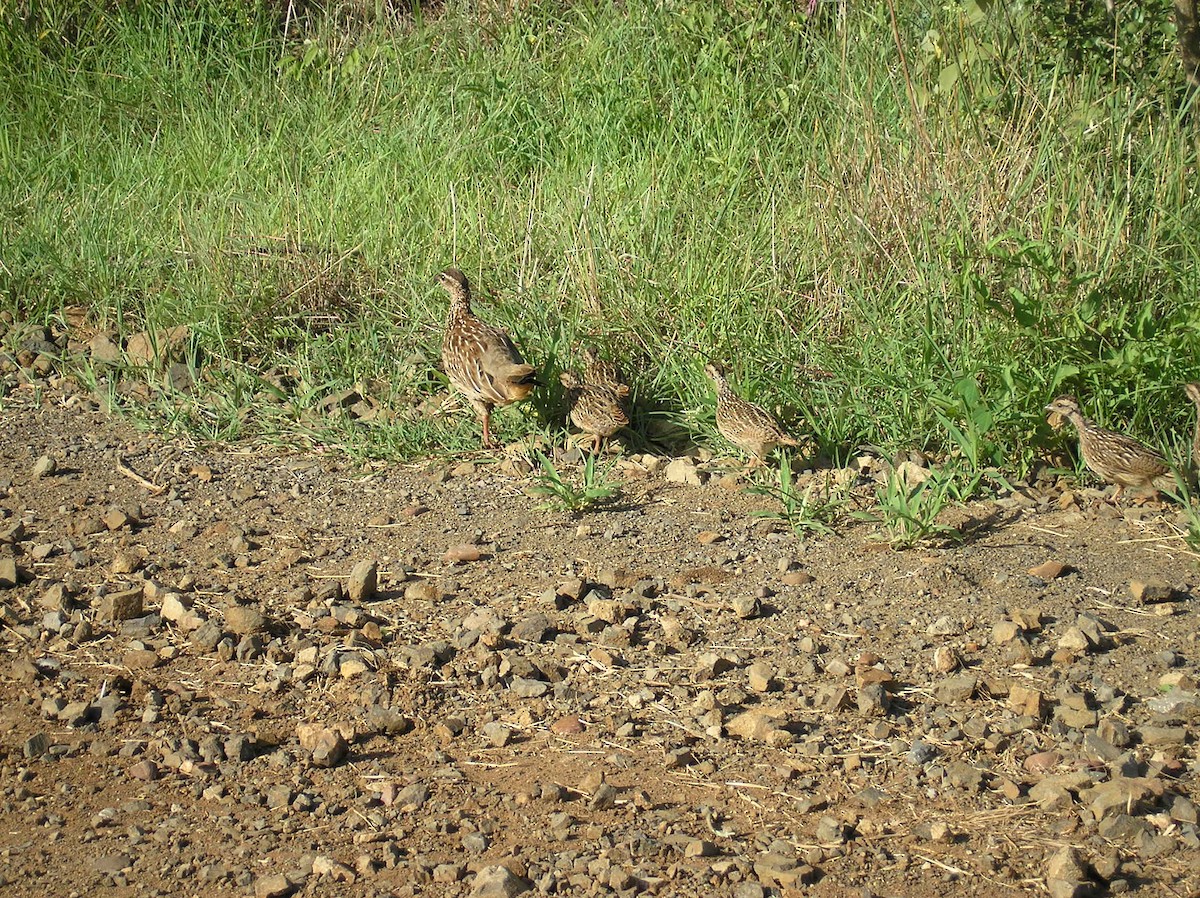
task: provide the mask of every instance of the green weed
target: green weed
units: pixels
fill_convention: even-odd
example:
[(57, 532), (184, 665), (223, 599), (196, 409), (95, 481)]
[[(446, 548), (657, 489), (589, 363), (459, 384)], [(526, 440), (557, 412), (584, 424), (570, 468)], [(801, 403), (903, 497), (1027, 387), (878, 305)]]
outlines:
[(925, 541), (936, 540), (958, 541), (963, 537), (960, 531), (937, 520), (940, 515), (964, 491), (953, 474), (943, 469), (930, 469), (927, 478), (913, 485), (909, 485), (903, 470), (898, 469), (889, 473), (887, 481), (877, 491), (877, 509), (871, 512), (857, 512), (853, 515), (862, 520), (879, 524), (883, 534), (893, 547), (907, 549)]
[(620, 485), (608, 479), (611, 467), (603, 472), (597, 469), (595, 455), (587, 454), (580, 475), (580, 484), (576, 486), (564, 478), (549, 457), (535, 450), (532, 454), (541, 471), (534, 475), (535, 483), (529, 489), (531, 494), (548, 500), (539, 507), (547, 509), (556, 509), (571, 512), (580, 512), (611, 499), (619, 493)]
[(833, 525), (844, 503), (844, 498), (833, 495), (828, 480), (823, 487), (814, 482), (801, 490), (796, 487), (789, 460), (785, 457), (779, 462), (778, 477), (775, 483), (758, 483), (749, 487), (748, 492), (769, 497), (780, 503), (780, 509), (755, 511), (755, 516), (785, 521), (799, 538), (803, 539), (811, 535), (830, 535), (834, 533)]

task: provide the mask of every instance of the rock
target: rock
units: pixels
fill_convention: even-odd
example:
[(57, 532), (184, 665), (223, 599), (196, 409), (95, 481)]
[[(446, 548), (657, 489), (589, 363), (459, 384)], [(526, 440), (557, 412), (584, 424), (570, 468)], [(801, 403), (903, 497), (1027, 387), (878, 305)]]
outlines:
[(945, 679), (934, 687), (934, 694), (938, 701), (949, 704), (967, 701), (974, 695), (978, 682), (976, 676), (972, 674), (962, 674)]
[(917, 766), (922, 766), (937, 757), (939, 752), (937, 748), (919, 739), (915, 739), (912, 743), (909, 750), (905, 756), (905, 760), (910, 764)]
[(770, 691), (777, 687), (774, 678), (774, 668), (766, 662), (756, 662), (747, 669), (748, 685), (752, 691), (762, 693)]
[(934, 651), (933, 660), (933, 666), (936, 671), (940, 673), (951, 673), (956, 670), (961, 666), (961, 658), (956, 650), (950, 646), (940, 646)]
[(450, 546), (443, 555), (443, 561), (451, 563), (467, 563), (477, 561), (489, 557), (487, 553), (479, 546), (471, 543), (463, 543)]
[(135, 551), (120, 551), (114, 555), (111, 565), (111, 572), (119, 575), (132, 573), (140, 569), (144, 561), (142, 555)]
[(732, 609), (738, 618), (743, 619), (752, 619), (758, 617), (761, 613), (761, 602), (757, 597), (745, 595), (740, 595), (733, 598), (731, 602)]
[(493, 747), (500, 748), (504, 747), (511, 741), (513, 734), (511, 727), (497, 721), (493, 721), (486, 724), (482, 727), (483, 734)]
[(550, 620), (545, 613), (535, 612), (514, 625), (509, 635), (514, 639), (527, 642), (539, 643), (545, 640), (551, 633), (553, 628)]
[(428, 580), (417, 580), (407, 585), (403, 595), (408, 602), (433, 602), (438, 600), (440, 596), (440, 590), (436, 584)]
[(43, 478), (54, 474), (57, 469), (57, 461), (51, 456), (47, 455), (43, 455), (38, 458), (33, 467), (31, 473), (35, 479)]
[(271, 874), (255, 878), (254, 883), (254, 890), (255, 898), (282, 898), (292, 893), (295, 887), (284, 874)]
[(725, 540), (725, 535), (717, 531), (709, 530), (704, 530), (697, 533), (697, 541), (703, 545), (710, 545)]
[(775, 744), (781, 740), (780, 732), (786, 737), (784, 744), (789, 744), (793, 741), (791, 734), (782, 728), (781, 724), (787, 721), (787, 713), (784, 709), (767, 706), (762, 706), (745, 711), (731, 718), (725, 725), (725, 729), (728, 734), (743, 739)]
[(10, 556), (0, 557), (0, 588), (14, 588), (20, 583), (20, 574), (14, 558)]
[(1029, 569), (1028, 573), (1033, 576), (1046, 581), (1057, 579), (1072, 570), (1068, 565), (1054, 560), (1048, 560), (1033, 568)]
[(413, 726), (413, 722), (398, 710), (375, 705), (369, 708), (365, 716), (365, 727), (374, 733), (386, 735), (401, 735), (411, 730)]
[(347, 594), (350, 601), (358, 603), (372, 599), (376, 594), (377, 589), (378, 563), (373, 560), (364, 560), (355, 565), (350, 574), (347, 586)]
[(994, 626), (992, 636), (994, 642), (1001, 645), (1009, 643), (1023, 633), (1022, 629), (1016, 622), (1009, 620), (1002, 620)]
[(231, 632), (238, 635), (248, 635), (262, 632), (267, 629), (267, 623), (264, 614), (254, 606), (232, 605), (225, 608), (224, 613), (226, 625)]
[(25, 741), (22, 748), (22, 753), (25, 758), (31, 760), (37, 759), (46, 753), (50, 746), (50, 740), (44, 732), (40, 732)]
[(317, 724), (301, 724), (296, 728), (301, 748), (310, 753), (314, 765), (320, 767), (335, 767), (347, 757), (349, 747), (340, 731)]
[(1053, 898), (1081, 898), (1091, 893), (1092, 887), (1082, 858), (1076, 849), (1068, 846), (1058, 850), (1047, 862), (1045, 876), (1047, 889)]
[(1164, 695), (1154, 697), (1145, 703), (1148, 708), (1156, 714), (1169, 715), (1178, 714), (1182, 711), (1195, 711), (1200, 710), (1200, 696), (1196, 693), (1174, 688)]
[(696, 665), (693, 675), (693, 680), (698, 683), (707, 681), (719, 677), (734, 667), (734, 662), (727, 658), (713, 653), (702, 653), (696, 657)]
[(600, 783), (592, 793), (588, 802), (588, 806), (590, 810), (605, 810), (610, 809), (615, 806), (617, 794), (617, 789), (609, 783)]
[(959, 623), (944, 615), (940, 617), (926, 628), (926, 635), (943, 636), (951, 636), (960, 634), (962, 629)]
[(111, 622), (117, 622), (139, 618), (143, 613), (143, 592), (141, 588), (117, 591), (110, 593), (104, 597), (101, 606), (101, 618)]
[(1059, 639), (1058, 644), (1058, 649), (1077, 655), (1083, 655), (1090, 649), (1092, 644), (1080, 628), (1074, 626), (1067, 629)]
[(190, 336), (190, 330), (185, 324), (159, 330), (153, 333), (147, 332), (140, 332), (131, 336), (126, 343), (126, 356), (130, 364), (138, 367), (164, 366), (172, 361), (179, 361), (182, 357), (184, 347)]
[(528, 880), (517, 876), (505, 866), (496, 865), (480, 868), (473, 881), (470, 894), (471, 898), (511, 898), (530, 890), (534, 887)]
[(702, 485), (707, 479), (707, 473), (700, 471), (692, 460), (688, 458), (676, 458), (667, 465), (664, 471), (664, 477), (669, 482), (698, 486)]
[(100, 365), (115, 365), (121, 362), (121, 349), (113, 340), (109, 334), (102, 332), (98, 332), (90, 340), (88, 346), (89, 355), (93, 363)]
[(1139, 728), (1137, 732), (1144, 744), (1149, 746), (1160, 745), (1184, 744), (1187, 740), (1188, 728), (1181, 726), (1151, 726), (1147, 725)]
[(550, 727), (550, 731), (556, 735), (577, 735), (584, 732), (584, 725), (578, 715), (573, 714), (557, 719)]
[(1042, 692), (1033, 688), (1019, 685), (1014, 685), (1009, 688), (1008, 707), (1017, 714), (1041, 718), (1045, 715), (1048, 705)]
[(859, 711), (866, 716), (881, 717), (887, 715), (890, 704), (890, 697), (882, 684), (872, 683), (858, 690), (857, 703)]
[(1032, 773), (1041, 774), (1054, 769), (1061, 761), (1061, 755), (1055, 751), (1043, 751), (1031, 755), (1026, 758), (1023, 763), (1024, 769)]
[(521, 698), (537, 698), (549, 692), (549, 684), (541, 680), (517, 676), (512, 678), (509, 687), (513, 694)]
[(1130, 593), (1135, 601), (1141, 604), (1147, 604), (1170, 601), (1173, 597), (1174, 591), (1166, 581), (1155, 577), (1150, 577), (1142, 579), (1133, 579), (1130, 583)]
[(145, 782), (156, 781), (159, 777), (159, 769), (155, 762), (148, 760), (143, 760), (132, 765), (127, 772), (131, 778)]
[(806, 585), (813, 582), (815, 578), (809, 573), (802, 571), (789, 571), (781, 576), (781, 582), (785, 585), (795, 587)]
[(92, 867), (96, 872), (108, 874), (116, 874), (130, 869), (133, 865), (132, 857), (124, 852), (110, 855), (101, 856), (93, 861)]

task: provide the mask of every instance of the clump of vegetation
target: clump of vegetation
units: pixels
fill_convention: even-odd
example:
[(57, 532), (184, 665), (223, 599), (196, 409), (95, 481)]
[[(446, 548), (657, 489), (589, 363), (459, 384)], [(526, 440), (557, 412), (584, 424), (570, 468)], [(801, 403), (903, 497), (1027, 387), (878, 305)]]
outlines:
[[(808, 421), (822, 449), (838, 458), (864, 442), (890, 453), (914, 446), (967, 470), (1023, 474), (1045, 449), (1042, 407), (1056, 393), (1074, 392), (1095, 418), (1141, 436), (1190, 426), (1177, 384), (1198, 376), (1200, 248), (1192, 231), (1200, 212), (1191, 103), (1166, 0), (1114, 7), (1077, 3), (818, 6), (812, 18), (791, 4), (524, 4), (519, 13), (451, 4), (427, 16), (406, 4), (140, 3), (58, 0), (0, 10), (0, 309), (48, 325), (74, 304), (117, 335), (187, 323), (205, 366), (193, 396), (113, 391), (118, 407), (191, 434), (324, 441), (361, 454), (397, 457), (472, 446), (466, 419), (395, 413), (353, 425), (321, 414), (326, 397), (360, 383), (387, 385), (373, 398), (390, 410), (420, 408), (442, 383), (435, 367), (445, 309), (432, 274), (454, 263), (475, 281), (492, 318), (512, 332), (531, 361), (554, 368), (595, 337), (638, 373), (637, 393), (660, 415), (680, 415), (707, 392), (696, 357), (729, 358), (750, 395), (761, 385)], [(287, 248), (287, 255), (247, 256), (253, 247)], [(498, 422), (516, 437), (520, 416)]]
[(563, 476), (548, 456), (535, 450), (532, 454), (540, 469), (534, 476), (535, 483), (528, 488), (531, 494), (548, 500), (540, 507), (571, 512), (579, 512), (610, 500), (619, 493), (619, 485), (607, 477), (611, 470), (603, 471), (597, 469), (594, 454), (588, 454), (580, 471), (580, 482), (578, 487)]

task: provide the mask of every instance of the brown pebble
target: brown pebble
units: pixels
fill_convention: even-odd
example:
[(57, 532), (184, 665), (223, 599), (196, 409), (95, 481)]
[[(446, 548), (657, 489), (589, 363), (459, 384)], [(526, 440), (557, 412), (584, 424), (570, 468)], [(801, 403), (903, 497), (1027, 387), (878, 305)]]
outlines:
[(709, 530), (705, 530), (697, 533), (697, 540), (704, 545), (710, 545), (721, 541), (725, 538), (724, 535), (716, 531)]
[(584, 724), (577, 715), (568, 715), (559, 719), (552, 724), (550, 728), (551, 732), (557, 735), (576, 735), (584, 732)]
[(1042, 773), (1047, 772), (1055, 768), (1061, 762), (1061, 755), (1055, 751), (1044, 751), (1029, 756), (1023, 761), (1023, 766), (1028, 772), (1035, 773)]
[(477, 561), (487, 557), (486, 553), (478, 546), (465, 543), (452, 546), (443, 554), (443, 561), (464, 563)]
[(1028, 573), (1043, 580), (1049, 581), (1057, 578), (1070, 571), (1069, 565), (1050, 559), (1030, 569)]

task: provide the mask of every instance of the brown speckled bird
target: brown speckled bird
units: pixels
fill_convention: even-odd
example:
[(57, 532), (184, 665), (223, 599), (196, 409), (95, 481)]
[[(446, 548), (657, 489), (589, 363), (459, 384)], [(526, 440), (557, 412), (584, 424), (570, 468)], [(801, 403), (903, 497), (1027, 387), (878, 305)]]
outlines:
[(723, 370), (718, 364), (711, 362), (705, 366), (705, 373), (716, 384), (717, 394), (716, 423), (719, 432), (732, 443), (752, 456), (751, 467), (761, 465), (764, 459), (777, 445), (794, 446), (800, 445), (799, 441), (785, 433), (780, 427), (773, 416), (759, 406), (737, 396), (729, 386)]
[(618, 366), (614, 363), (602, 357), (598, 349), (592, 345), (583, 349), (584, 363), (584, 380), (590, 384), (609, 388), (623, 398), (627, 396), (630, 391)]
[(1196, 406), (1197, 416), (1194, 428), (1191, 455), (1191, 472), (1192, 482), (1194, 486), (1200, 481), (1200, 382), (1191, 382), (1185, 385), (1185, 392)]
[(1157, 452), (1128, 436), (1096, 426), (1084, 417), (1076, 400), (1068, 395), (1056, 399), (1046, 407), (1046, 411), (1059, 414), (1069, 421), (1077, 430), (1081, 455), (1086, 466), (1105, 481), (1117, 485), (1112, 500), (1118, 500), (1127, 486), (1151, 489), (1151, 497), (1156, 497), (1161, 484), (1165, 484), (1169, 468), (1165, 459)]
[(438, 281), (449, 293), (450, 303), (442, 349), (442, 358), (445, 372), (453, 387), (462, 393), (481, 420), (483, 444), (485, 448), (495, 448), (489, 425), (491, 411), (496, 407), (507, 405), (528, 397), (535, 386), (539, 385), (534, 367), (526, 363), (506, 331), (480, 320), (472, 313), (470, 288), (466, 277), (457, 269), (449, 268), (438, 275)]
[(592, 437), (593, 452), (598, 452), (603, 438), (611, 436), (630, 423), (621, 401), (622, 394), (607, 386), (582, 381), (571, 372), (565, 372), (560, 375), (561, 384), (567, 389), (570, 405), (570, 420), (582, 431)]

